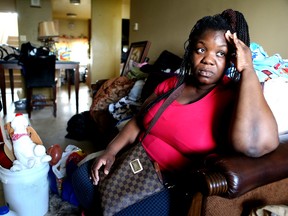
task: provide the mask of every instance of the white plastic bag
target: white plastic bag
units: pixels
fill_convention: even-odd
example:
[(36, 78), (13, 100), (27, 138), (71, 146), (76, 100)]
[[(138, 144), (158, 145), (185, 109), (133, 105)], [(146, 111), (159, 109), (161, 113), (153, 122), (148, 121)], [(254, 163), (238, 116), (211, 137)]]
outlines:
[(81, 151), (81, 149), (76, 146), (72, 145), (68, 145), (65, 149), (65, 150), (62, 154), (62, 156), (58, 163), (52, 166), (52, 169), (55, 175), (58, 179), (61, 179), (65, 177), (66, 175), (66, 163), (67, 159), (71, 153), (79, 151)]

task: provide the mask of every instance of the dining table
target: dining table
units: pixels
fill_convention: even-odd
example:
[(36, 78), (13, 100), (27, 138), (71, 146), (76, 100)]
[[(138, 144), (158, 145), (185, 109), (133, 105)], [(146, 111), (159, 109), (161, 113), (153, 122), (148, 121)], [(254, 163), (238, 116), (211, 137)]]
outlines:
[[(0, 60), (0, 84), (2, 100), (3, 110), (3, 115), (7, 115), (6, 93), (6, 85), (5, 74), (5, 70), (8, 70), (9, 74), (10, 85), (12, 98), (12, 102), (14, 102), (14, 75), (13, 71), (16, 70), (22, 70), (24, 66), (20, 65), (18, 60), (12, 60), (6, 61)], [(63, 61), (57, 60), (55, 65), (55, 72), (57, 71), (56, 70), (65, 69), (70, 69), (74, 70), (74, 84), (75, 88), (76, 106), (76, 113), (80, 112), (79, 111), (79, 81), (80, 83), (79, 74), (79, 68), (80, 62), (74, 61)], [(70, 101), (71, 94), (71, 91), (72, 79), (70, 79), (70, 73), (67, 73), (68, 87), (68, 97)]]

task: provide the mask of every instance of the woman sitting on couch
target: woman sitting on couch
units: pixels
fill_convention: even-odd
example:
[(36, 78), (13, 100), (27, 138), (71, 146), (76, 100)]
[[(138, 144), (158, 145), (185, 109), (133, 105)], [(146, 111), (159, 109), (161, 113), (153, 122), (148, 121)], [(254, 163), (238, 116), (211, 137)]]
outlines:
[[(216, 150), (219, 146), (223, 149), (233, 149), (252, 157), (259, 157), (275, 149), (278, 145), (278, 134), (276, 121), (264, 98), (260, 84), (253, 68), (251, 52), (249, 48), (249, 37), (248, 26), (242, 13), (228, 9), (214, 16), (207, 16), (199, 20), (193, 28), (186, 43), (184, 59), (180, 70), (181, 76), (170, 78), (159, 85), (151, 96), (146, 101), (138, 118), (133, 118), (107, 147), (103, 154), (95, 159), (82, 165), (73, 175), (73, 185), (78, 199), (85, 211), (85, 215), (96, 215), (95, 211), (101, 213), (100, 201), (101, 197), (97, 197), (97, 185), (99, 181), (99, 169), (104, 166), (104, 173), (108, 174), (118, 152), (126, 146), (134, 143), (143, 136), (143, 132), (167, 96), (177, 88), (180, 84), (185, 83), (184, 89), (179, 97), (165, 110), (149, 133), (142, 142), (145, 149), (152, 160), (157, 162), (163, 171), (179, 176), (193, 166), (193, 154), (205, 154)], [(179, 193), (172, 192), (167, 189), (143, 200), (121, 211), (118, 215), (187, 215), (187, 204), (183, 195)], [(173, 199), (173, 207), (167, 209), (166, 203)], [(229, 76), (224, 75), (229, 67)]]

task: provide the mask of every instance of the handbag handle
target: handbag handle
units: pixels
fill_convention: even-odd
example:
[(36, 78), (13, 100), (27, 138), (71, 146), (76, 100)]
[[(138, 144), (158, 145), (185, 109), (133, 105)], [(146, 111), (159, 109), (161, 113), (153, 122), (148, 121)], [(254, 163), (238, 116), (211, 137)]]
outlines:
[[(164, 111), (181, 93), (185, 86), (185, 84), (183, 83), (174, 90), (168, 97), (161, 106), (156, 113), (154, 117), (151, 121), (148, 128), (145, 133), (142, 139), (142, 142), (146, 136)], [(161, 172), (161, 170), (159, 164), (155, 161), (154, 160), (153, 164), (158, 177), (159, 181), (168, 188), (173, 187), (175, 186), (168, 183), (168, 181), (164, 180), (164, 178)]]
[(183, 83), (174, 90), (168, 97), (161, 106), (156, 113), (154, 117), (151, 121), (148, 128), (145, 133), (142, 139), (142, 142), (146, 136), (150, 131), (151, 129), (159, 118), (166, 108), (178, 97), (179, 97), (183, 90), (185, 86), (184, 83)]

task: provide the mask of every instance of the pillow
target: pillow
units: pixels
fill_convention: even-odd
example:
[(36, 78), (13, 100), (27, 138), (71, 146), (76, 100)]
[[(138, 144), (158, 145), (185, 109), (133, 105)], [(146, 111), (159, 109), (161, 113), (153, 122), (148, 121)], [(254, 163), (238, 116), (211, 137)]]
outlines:
[(278, 78), (274, 78), (269, 80), (264, 83), (264, 87), (263, 92), (265, 98), (268, 104), (274, 115), (278, 125), (278, 130), (279, 134), (281, 134), (288, 133), (288, 78), (279, 77)]
[(119, 77), (110, 79), (103, 83), (93, 98), (92, 104), (90, 108), (90, 114), (94, 121), (96, 125), (97, 130), (101, 133), (105, 133), (112, 130), (111, 126), (114, 126), (116, 122), (113, 118), (108, 111), (108, 107), (110, 103), (115, 103), (125, 96), (128, 95), (135, 82), (136, 81), (123, 76)]
[(183, 59), (173, 53), (169, 52), (171, 51), (164, 50), (157, 59), (153, 65), (148, 64), (144, 65), (140, 68), (141, 70), (142, 71), (149, 74), (142, 91), (142, 100), (144, 100), (151, 95), (158, 84), (171, 77), (177, 75), (177, 71), (180, 67)]
[(143, 101), (147, 99), (154, 91), (158, 84), (159, 84), (165, 80), (173, 76), (175, 76), (178, 74), (174, 73), (167, 73), (159, 71), (155, 71), (150, 73), (149, 72), (148, 78), (147, 78), (142, 90), (141, 97), (141, 98)]
[(107, 109), (109, 104), (114, 103), (116, 102), (129, 93), (135, 82), (136, 81), (123, 76), (119, 77), (113, 78), (108, 80), (102, 85), (93, 98), (92, 104), (90, 108), (90, 114), (94, 111), (103, 110)]

